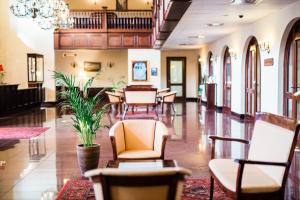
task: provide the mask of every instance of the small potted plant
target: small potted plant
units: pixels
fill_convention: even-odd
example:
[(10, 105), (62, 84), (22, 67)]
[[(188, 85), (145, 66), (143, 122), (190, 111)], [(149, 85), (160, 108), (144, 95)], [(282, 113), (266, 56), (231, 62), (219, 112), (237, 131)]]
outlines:
[(0, 64), (0, 84), (4, 84), (4, 82), (5, 72), (2, 64)]
[(100, 145), (94, 143), (94, 138), (95, 140), (97, 130), (102, 127), (107, 127), (101, 123), (101, 120), (107, 111), (108, 104), (103, 105), (99, 107), (101, 100), (100, 96), (103, 91), (101, 91), (93, 97), (88, 97), (88, 89), (92, 84), (97, 75), (91, 78), (84, 84), (82, 93), (78, 88), (76, 84), (76, 80), (75, 76), (71, 75), (66, 75), (62, 73), (58, 72), (54, 72), (54, 77), (58, 85), (67, 88), (63, 91), (61, 91), (57, 94), (63, 99), (62, 104), (62, 108), (71, 110), (74, 116), (72, 117), (73, 125), (81, 140), (82, 144), (77, 145), (77, 157), (81, 172), (83, 175), (88, 170), (97, 168), (98, 166), (100, 154)]

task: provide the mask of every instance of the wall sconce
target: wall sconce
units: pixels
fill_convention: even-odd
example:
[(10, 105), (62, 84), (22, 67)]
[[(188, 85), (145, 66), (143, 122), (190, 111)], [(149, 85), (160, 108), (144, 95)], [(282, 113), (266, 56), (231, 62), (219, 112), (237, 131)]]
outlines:
[(235, 59), (237, 59), (237, 54), (234, 49), (230, 48), (229, 47), (229, 52), (230, 56), (234, 58)]
[(202, 62), (202, 58), (200, 57), (199, 56), (198, 62), (201, 63)]
[(210, 59), (211, 62), (217, 62), (218, 57), (216, 56), (212, 56)]
[(92, 3), (95, 5), (97, 5), (98, 1), (99, 0), (91, 0), (91, 4)]
[(259, 47), (261, 51), (265, 51), (269, 54), (271, 50), (270, 47), (270, 42), (268, 41), (260, 41), (259, 43)]

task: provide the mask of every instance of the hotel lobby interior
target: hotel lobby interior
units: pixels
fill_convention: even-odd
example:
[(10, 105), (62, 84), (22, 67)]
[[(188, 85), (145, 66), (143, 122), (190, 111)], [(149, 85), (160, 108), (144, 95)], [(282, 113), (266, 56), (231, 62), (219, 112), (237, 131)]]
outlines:
[(300, 0), (0, 0), (0, 200), (204, 200), (258, 199), (263, 200), (300, 200), (300, 95)]

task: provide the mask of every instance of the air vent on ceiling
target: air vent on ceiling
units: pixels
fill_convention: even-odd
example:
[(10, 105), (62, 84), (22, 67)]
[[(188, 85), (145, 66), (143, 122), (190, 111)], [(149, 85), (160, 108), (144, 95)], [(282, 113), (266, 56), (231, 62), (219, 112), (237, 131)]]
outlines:
[(244, 4), (257, 4), (261, 2), (263, 0), (232, 0), (231, 3), (235, 5)]

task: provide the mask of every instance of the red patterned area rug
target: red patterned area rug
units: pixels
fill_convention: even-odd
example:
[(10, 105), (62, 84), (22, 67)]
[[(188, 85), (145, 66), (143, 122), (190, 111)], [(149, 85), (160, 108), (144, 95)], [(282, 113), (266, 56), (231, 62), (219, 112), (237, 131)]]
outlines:
[(27, 139), (38, 136), (48, 130), (50, 128), (44, 127), (6, 127), (4, 128), (0, 128), (0, 140), (9, 139)]
[[(58, 194), (56, 200), (95, 200), (92, 184), (92, 183), (87, 180), (69, 180), (63, 187)], [(182, 200), (208, 200), (209, 198), (209, 192), (210, 184), (209, 179), (200, 179), (192, 178), (187, 180), (184, 186), (184, 192), (183, 190)], [(216, 184), (215, 185), (214, 200), (231, 200), (230, 198), (226, 197), (226, 196)]]

